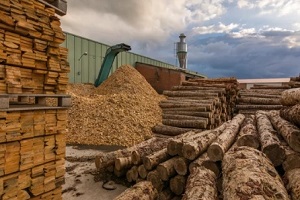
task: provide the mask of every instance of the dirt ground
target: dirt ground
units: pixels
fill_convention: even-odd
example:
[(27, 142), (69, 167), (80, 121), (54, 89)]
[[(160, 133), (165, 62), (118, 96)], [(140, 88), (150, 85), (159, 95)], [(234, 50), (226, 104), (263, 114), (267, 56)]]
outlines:
[(80, 199), (97, 200), (99, 199), (104, 200), (112, 200), (126, 189), (126, 187), (120, 184), (116, 184), (116, 190), (107, 190), (102, 188), (103, 181), (97, 180), (97, 174), (95, 165), (93, 157), (99, 153), (99, 152), (116, 150), (121, 147), (103, 146), (97, 147), (97, 148), (89, 146), (67, 146), (66, 151), (66, 166), (65, 183), (63, 186), (63, 199), (66, 200)]

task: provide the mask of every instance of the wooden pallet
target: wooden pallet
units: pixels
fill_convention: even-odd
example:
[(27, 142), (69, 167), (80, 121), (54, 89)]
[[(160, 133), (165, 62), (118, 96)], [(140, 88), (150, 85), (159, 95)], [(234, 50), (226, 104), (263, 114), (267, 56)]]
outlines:
[[(50, 94), (0, 94), (0, 110), (3, 111), (16, 111), (35, 110), (39, 110), (58, 109), (66, 109), (70, 107), (71, 105), (71, 97), (70, 95)], [(57, 100), (57, 105), (55, 106), (47, 106), (46, 101), (51, 98), (53, 98)]]

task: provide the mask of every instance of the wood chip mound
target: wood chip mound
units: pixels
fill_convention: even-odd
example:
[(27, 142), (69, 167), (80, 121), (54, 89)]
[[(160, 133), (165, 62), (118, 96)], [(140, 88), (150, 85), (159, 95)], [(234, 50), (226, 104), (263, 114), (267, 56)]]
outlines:
[(165, 98), (157, 93), (139, 72), (129, 65), (122, 66), (97, 88), (90, 84), (69, 84), (68, 93), (72, 95), (72, 106), (69, 110), (69, 121), (68, 126), (69, 132), (67, 136), (67, 143), (72, 144), (101, 145), (112, 145), (131, 146), (152, 137), (151, 128), (156, 124), (161, 122), (161, 110), (158, 103)]

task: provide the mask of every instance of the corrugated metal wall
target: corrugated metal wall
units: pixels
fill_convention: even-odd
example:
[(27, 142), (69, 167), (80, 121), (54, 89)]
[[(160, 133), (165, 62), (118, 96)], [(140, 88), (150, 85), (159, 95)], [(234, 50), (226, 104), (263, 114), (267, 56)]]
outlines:
[[(109, 48), (109, 46), (95, 41), (91, 40), (69, 33), (65, 33), (66, 35), (66, 39), (62, 46), (67, 47), (69, 51), (68, 59), (70, 63), (71, 70), (69, 74), (69, 83), (94, 83), (98, 75), (103, 60), (107, 49)], [(173, 65), (166, 63), (147, 57), (129, 52), (123, 52), (119, 53), (114, 62), (112, 68), (111, 73), (115, 71), (118, 67), (125, 64), (129, 64), (135, 66), (135, 62), (140, 62), (162, 67), (175, 67)], [(84, 52), (88, 52), (88, 55), (84, 55), (83, 56)]]

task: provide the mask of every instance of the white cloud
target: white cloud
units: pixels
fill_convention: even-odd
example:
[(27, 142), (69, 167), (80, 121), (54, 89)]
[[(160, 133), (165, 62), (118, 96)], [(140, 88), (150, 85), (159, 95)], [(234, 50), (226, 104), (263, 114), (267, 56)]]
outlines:
[(255, 28), (247, 28), (245, 29), (241, 29), (238, 31), (232, 32), (231, 35), (233, 38), (237, 38), (252, 37), (262, 37), (258, 35)]
[(240, 24), (236, 24), (232, 23), (228, 25), (222, 24), (224, 23), (220, 23), (217, 25), (203, 26), (199, 27), (195, 27), (193, 28), (193, 32), (198, 34), (202, 34), (219, 33), (227, 33), (231, 32), (234, 29), (240, 26), (238, 25)]

